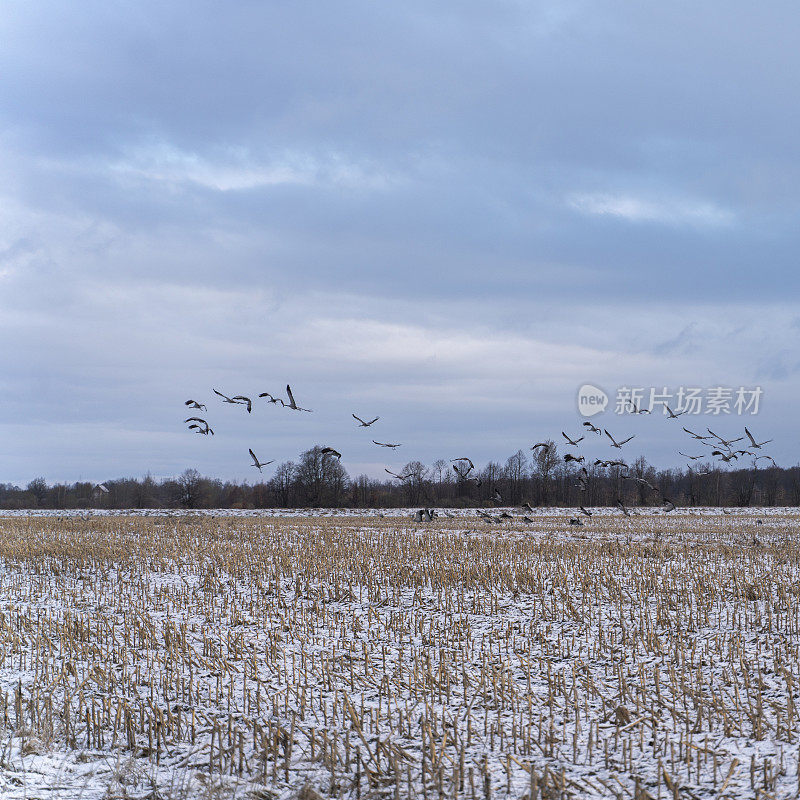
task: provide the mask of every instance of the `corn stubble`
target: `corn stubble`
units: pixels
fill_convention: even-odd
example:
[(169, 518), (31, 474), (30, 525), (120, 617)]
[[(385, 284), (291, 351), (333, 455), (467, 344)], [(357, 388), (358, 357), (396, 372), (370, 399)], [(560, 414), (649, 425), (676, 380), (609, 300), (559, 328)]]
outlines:
[(798, 791), (798, 647), (800, 643), (797, 516), (776, 514), (754, 532), (752, 517), (675, 515), (637, 520), (599, 517), (576, 536), (561, 519), (541, 518), (534, 532), (441, 520), (423, 527), (399, 519), (110, 519), (0, 519), (0, 720), (11, 737), (46, 742), (52, 749), (119, 754), (225, 779), (253, 797), (536, 798), (575, 797), (790, 797)]

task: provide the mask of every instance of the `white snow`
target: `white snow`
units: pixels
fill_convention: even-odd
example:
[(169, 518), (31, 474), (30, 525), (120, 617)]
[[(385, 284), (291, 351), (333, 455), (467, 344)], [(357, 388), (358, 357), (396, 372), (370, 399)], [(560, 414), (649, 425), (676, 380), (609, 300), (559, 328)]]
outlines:
[[(634, 797), (638, 788), (668, 798), (667, 779), (680, 784), (679, 797), (751, 797), (751, 760), (764, 797), (795, 797), (798, 786), (799, 574), (796, 509), (647, 511), (627, 520), (615, 510), (600, 510), (579, 529), (569, 529), (570, 509), (538, 509), (530, 525), (512, 508), (513, 520), (487, 525), (470, 508), (430, 523), (414, 523), (408, 508), (378, 512), (94, 512), (90, 520), (71, 520), (66, 512), (4, 514), (0, 519), (0, 693), (8, 720), (0, 753), (0, 795), (4, 798), (295, 797), (306, 782), (324, 795), (355, 798), (356, 748), (362, 755), (361, 796), (422, 796), (421, 758), (424, 741), (428, 796), (471, 797), (470, 768), (477, 797), (485, 797), (482, 770), (486, 763), (492, 796), (522, 797), (530, 788), (529, 764), (557, 784), (563, 771), (567, 797)], [(134, 720), (171, 716), (157, 751), (145, 728), (134, 730), (135, 750), (129, 749), (121, 727), (113, 739), (114, 716), (128, 708)], [(66, 703), (106, 710), (99, 742), (73, 714), (70, 744), (60, 712)], [(221, 756), (215, 730), (234, 748)], [(22, 720), (16, 720), (15, 693), (21, 688)], [(322, 737), (334, 760), (319, 758)], [(51, 696), (49, 719), (42, 703)]]

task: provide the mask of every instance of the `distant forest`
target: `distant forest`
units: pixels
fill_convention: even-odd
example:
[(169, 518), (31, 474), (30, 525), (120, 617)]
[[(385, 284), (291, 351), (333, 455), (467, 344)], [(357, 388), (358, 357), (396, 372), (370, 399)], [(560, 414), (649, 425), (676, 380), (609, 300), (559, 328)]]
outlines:
[[(503, 505), (562, 506), (613, 506), (618, 499), (629, 505), (660, 505), (666, 497), (678, 506), (800, 506), (800, 466), (760, 468), (748, 467), (720, 469), (716, 462), (682, 470), (656, 470), (641, 456), (626, 468), (588, 465), (583, 490), (579, 482), (581, 467), (564, 461), (554, 446), (530, 456), (520, 449), (502, 463), (492, 461), (462, 478), (449, 461), (439, 459), (429, 466), (413, 460), (401, 469), (402, 481), (387, 475), (385, 480), (361, 475), (351, 479), (338, 459), (315, 447), (303, 453), (296, 462), (282, 462), (268, 480), (239, 483), (204, 477), (196, 469), (187, 469), (179, 477), (159, 480), (150, 477), (109, 479), (100, 484), (86, 482), (50, 485), (40, 477), (23, 487), (0, 483), (0, 509), (143, 508), (226, 508), (237, 509), (331, 507), (369, 508), (413, 506), (450, 507), (485, 507), (499, 504), (492, 499), (498, 491)], [(646, 480), (653, 489), (631, 477)]]

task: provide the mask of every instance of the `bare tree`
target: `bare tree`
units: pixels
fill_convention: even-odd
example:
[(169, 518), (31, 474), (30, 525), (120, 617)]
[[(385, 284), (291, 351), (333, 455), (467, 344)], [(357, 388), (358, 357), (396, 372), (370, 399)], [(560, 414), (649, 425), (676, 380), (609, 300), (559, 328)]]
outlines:
[(800, 466), (793, 466), (788, 470), (789, 476), (789, 495), (793, 506), (800, 506)]
[(269, 483), (269, 485), (274, 493), (280, 507), (291, 507), (292, 503), (294, 491), (294, 482), (297, 469), (297, 465), (291, 461), (281, 463), (276, 469), (273, 476)]
[(774, 466), (761, 471), (761, 481), (764, 505), (771, 506), (776, 505), (779, 485), (779, 471)]
[(35, 499), (37, 506), (41, 506), (44, 502), (48, 493), (48, 485), (43, 477), (38, 477), (27, 484), (27, 491), (31, 493)]
[(409, 505), (416, 505), (428, 500), (428, 495), (426, 487), (426, 481), (429, 475), (429, 469), (421, 462), (417, 460), (407, 463), (403, 468), (401, 474), (410, 476), (403, 482), (406, 490)]
[(548, 439), (544, 443), (546, 447), (536, 448), (534, 459), (534, 468), (539, 484), (541, 503), (546, 506), (550, 501), (550, 484), (553, 471), (560, 462), (556, 445), (552, 440)]
[(480, 473), (480, 479), (482, 483), (481, 494), (484, 502), (493, 495), (495, 490), (498, 489), (498, 481), (502, 478), (503, 472), (502, 468), (498, 462), (493, 461), (489, 461)]
[(648, 463), (644, 456), (639, 456), (633, 463), (631, 469), (632, 474), (640, 480), (636, 482), (636, 492), (639, 505), (646, 505), (653, 491), (645, 484), (639, 481), (645, 480), (654, 486), (657, 479), (655, 471), (652, 466)]
[(451, 473), (450, 465), (445, 459), (438, 459), (431, 465), (431, 479), (434, 485), (433, 490), (437, 501), (441, 502), (452, 499), (452, 494), (453, 478), (456, 473)]
[(181, 489), (181, 494), (180, 501), (183, 506), (190, 509), (197, 508), (201, 506), (203, 498), (202, 493), (202, 477), (199, 472), (195, 469), (190, 468), (185, 470), (178, 479), (178, 483)]
[(440, 458), (433, 462), (430, 469), (432, 480), (439, 486), (449, 475), (449, 466), (448, 462)]
[(754, 467), (750, 469), (741, 469), (733, 471), (729, 477), (729, 482), (732, 499), (735, 505), (742, 507), (746, 507), (750, 506), (754, 492), (757, 471)]
[(302, 453), (295, 474), (296, 481), (303, 505), (339, 507), (341, 505), (348, 478), (346, 471), (338, 459), (324, 452), (321, 446), (317, 445)]
[(375, 502), (375, 496), (376, 482), (370, 478), (365, 474), (361, 474), (352, 481), (351, 488), (352, 506), (364, 508), (374, 506)]
[(528, 473), (528, 462), (527, 455), (521, 449), (507, 459), (504, 469), (504, 476), (507, 482), (506, 491), (508, 495), (508, 501), (515, 506), (521, 502), (522, 494), (522, 484)]

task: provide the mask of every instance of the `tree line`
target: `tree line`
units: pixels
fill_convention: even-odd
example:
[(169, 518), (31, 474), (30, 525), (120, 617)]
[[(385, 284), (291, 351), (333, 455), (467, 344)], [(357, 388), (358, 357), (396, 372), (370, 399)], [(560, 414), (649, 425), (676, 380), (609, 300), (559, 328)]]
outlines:
[[(177, 477), (157, 480), (151, 477), (110, 479), (99, 485), (87, 482), (49, 484), (42, 478), (36, 478), (24, 487), (0, 483), (0, 509), (145, 508), (228, 508), (233, 509), (330, 507), (369, 508), (419, 506), (463, 508), (492, 506), (495, 491), (499, 492), (504, 505), (561, 506), (612, 506), (619, 499), (629, 505), (660, 505), (664, 497), (681, 506), (800, 506), (800, 466), (759, 468), (749, 467), (722, 469), (712, 463), (693, 468), (657, 470), (641, 456), (625, 470), (619, 467), (588, 466), (585, 491), (578, 485), (579, 466), (564, 462), (554, 445), (531, 456), (519, 449), (502, 463), (491, 461), (462, 478), (444, 458), (427, 465), (411, 460), (401, 471), (406, 480), (378, 479), (363, 474), (351, 479), (339, 459), (323, 454), (320, 445), (303, 452), (297, 460), (281, 463), (268, 480), (238, 483), (206, 477), (190, 468)], [(645, 480), (654, 487), (625, 478), (625, 473)]]

